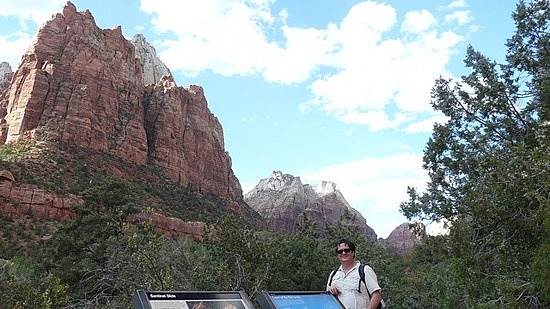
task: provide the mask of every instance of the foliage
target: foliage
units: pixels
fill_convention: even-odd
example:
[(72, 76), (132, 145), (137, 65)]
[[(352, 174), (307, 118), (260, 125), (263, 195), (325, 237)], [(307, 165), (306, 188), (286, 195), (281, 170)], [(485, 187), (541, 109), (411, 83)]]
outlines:
[(67, 304), (69, 299), (66, 294), (67, 286), (61, 283), (60, 279), (50, 274), (44, 276), (40, 276), (33, 262), (19, 258), (16, 258), (11, 261), (0, 260), (0, 294), (2, 298), (1, 308), (60, 308)]
[(21, 155), (28, 151), (28, 146), (21, 142), (19, 142), (9, 145), (0, 145), (0, 158), (2, 158), (2, 161), (16, 161), (20, 159)]
[(277, 235), (270, 234), (269, 239), (264, 239), (263, 241), (269, 242), (268, 252), (272, 266), (270, 272), (270, 276), (264, 288), (270, 290), (324, 290), (329, 271), (333, 268), (334, 254), (334, 248), (327, 249), (324, 243), (320, 241), (321, 237), (315, 224), (306, 217), (304, 217), (297, 229), (296, 233), (291, 234)]
[(47, 142), (19, 142), (14, 144), (0, 145), (0, 168), (10, 171), (18, 183), (36, 185), (60, 195), (72, 194), (79, 195), (97, 182), (116, 171), (123, 178), (132, 184), (135, 194), (141, 197), (136, 204), (136, 208), (145, 209), (152, 205), (160, 207), (167, 215), (176, 217), (186, 220), (198, 220), (206, 222), (213, 222), (218, 218), (231, 212), (227, 207), (223, 207), (226, 202), (216, 196), (200, 194), (182, 186), (168, 179), (159, 167), (145, 165), (139, 166), (123, 161), (112, 155), (90, 149), (73, 147), (68, 145), (58, 144), (53, 145)]
[[(518, 31), (508, 42), (507, 64), (499, 65), (470, 47), (464, 63), (473, 71), (459, 82), (442, 78), (437, 80), (432, 92), (432, 106), (449, 118), (447, 123), (435, 126), (424, 154), (424, 167), (428, 170), (430, 178), (426, 192), (421, 194), (409, 188), (410, 201), (402, 204), (401, 209), (409, 219), (450, 220), (452, 225), (446, 244), (452, 257), (440, 256), (448, 266), (436, 273), (445, 279), (441, 287), (447, 290), (446, 296), (429, 295), (449, 306), (488, 306), (535, 307), (548, 305), (543, 280), (549, 277), (542, 267), (548, 266), (540, 258), (540, 254), (548, 252), (546, 245), (550, 230), (543, 223), (549, 204), (548, 197), (550, 192), (548, 146), (548, 108), (550, 104), (550, 44), (549, 37), (550, 6), (548, 0), (541, 0), (528, 3), (520, 2), (514, 17)], [(426, 273), (422, 278), (430, 278), (434, 273)]]
[[(216, 280), (215, 286), (223, 290), (246, 290), (253, 294), (258, 293), (269, 275), (270, 265), (267, 255), (267, 248), (265, 243), (259, 240), (258, 235), (255, 230), (249, 227), (243, 222), (232, 216), (224, 216), (212, 227), (215, 231), (206, 235), (205, 245), (212, 255), (214, 267), (214, 273), (211, 278)], [(262, 261), (261, 265), (258, 261)]]
[(83, 192), (84, 203), (80, 205), (74, 205), (73, 209), (76, 213), (76, 218), (61, 225), (54, 235), (48, 256), (51, 270), (71, 287), (70, 292), (75, 298), (84, 297), (89, 291), (94, 289), (95, 283), (82, 280), (86, 273), (102, 266), (108, 261), (108, 247), (109, 243), (119, 238), (124, 228), (124, 219), (130, 214), (134, 212), (134, 206), (137, 199), (129, 183), (118, 178), (109, 176)]
[[(314, 223), (304, 218), (294, 234), (281, 234), (257, 230), (235, 216), (224, 216), (207, 229), (202, 242), (185, 238), (169, 239), (156, 233), (148, 223), (136, 226), (125, 222), (124, 218), (135, 210), (137, 199), (134, 185), (115, 177), (107, 177), (97, 181), (80, 195), (85, 199), (83, 205), (75, 206), (76, 218), (60, 224), (52, 239), (46, 243), (45, 254), (31, 257), (33, 262), (33, 278), (53, 278), (51, 282), (45, 279), (21, 281), (15, 277), (7, 277), (2, 288), (24, 287), (39, 284), (60, 288), (60, 299), (69, 307), (130, 308), (130, 300), (137, 289), (156, 290), (244, 290), (253, 298), (262, 290), (323, 290), (329, 273), (338, 263), (333, 251), (336, 237), (347, 237), (357, 241), (361, 256), (372, 261), (373, 268), (392, 273), (402, 273), (392, 269), (396, 264), (386, 260), (392, 255), (380, 247), (370, 243), (368, 252), (364, 236), (354, 229), (341, 225), (329, 232), (320, 232)], [(38, 303), (43, 297), (38, 292), (26, 295), (29, 302)], [(379, 278), (383, 283), (396, 282), (395, 278), (387, 279), (388, 275), (381, 273)], [(54, 304), (50, 308), (60, 308), (66, 305)], [(392, 294), (385, 294), (387, 300)]]

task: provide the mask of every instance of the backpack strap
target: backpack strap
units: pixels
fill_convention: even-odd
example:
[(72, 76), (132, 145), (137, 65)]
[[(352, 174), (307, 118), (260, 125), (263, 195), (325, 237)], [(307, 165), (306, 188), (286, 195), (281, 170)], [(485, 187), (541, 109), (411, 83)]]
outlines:
[[(361, 293), (361, 283), (362, 281), (365, 285), (366, 287), (365, 275), (364, 266), (365, 266), (364, 264), (360, 264), (358, 270), (360, 278), (359, 282), (358, 283), (358, 292)], [(369, 291), (369, 298), (371, 294)], [(367, 290), (368, 292), (368, 288), (367, 286)]]
[[(358, 268), (360, 279), (358, 283), (358, 292), (362, 293), (361, 292), (361, 283), (362, 281), (365, 285), (366, 287), (365, 273), (364, 269), (365, 265), (364, 264), (360, 264)], [(339, 268), (340, 267), (338, 267), (331, 272), (329, 279), (329, 285), (328, 283), (329, 287), (332, 283), (333, 278), (337, 272)], [(368, 288), (367, 286), (367, 290), (369, 294), (369, 298), (371, 294), (368, 290)]]
[[(367, 287), (365, 276), (365, 269), (364, 271), (365, 266), (366, 265), (361, 263), (358, 268), (359, 275), (360, 279), (358, 283), (358, 292), (361, 293), (361, 283), (362, 281), (366, 288), (370, 299), (372, 294), (368, 289), (368, 285)], [(332, 283), (333, 278), (337, 272), (339, 268), (340, 267), (338, 267), (331, 272), (329, 279), (329, 285), (328, 283), (329, 287)]]
[[(365, 278), (365, 272), (364, 270), (365, 264), (360, 264), (358, 271), (359, 271), (360, 278), (358, 290), (360, 293), (361, 282), (363, 282), (364, 283), (366, 288), (369, 295), (369, 299), (370, 299), (372, 294), (368, 289)], [(379, 305), (378, 303), (377, 309), (380, 309), (385, 308), (385, 303), (384, 299), (381, 299)]]
[(365, 264), (360, 264), (358, 270), (360, 278), (359, 282), (358, 291), (359, 292), (361, 293), (361, 282), (363, 282), (366, 288), (370, 298), (372, 293), (368, 290), (368, 287), (366, 283), (365, 274), (364, 267), (365, 269)]
[(331, 273), (331, 274), (329, 278), (329, 284), (328, 284), (330, 287), (334, 276), (337, 272), (339, 268), (334, 269)]

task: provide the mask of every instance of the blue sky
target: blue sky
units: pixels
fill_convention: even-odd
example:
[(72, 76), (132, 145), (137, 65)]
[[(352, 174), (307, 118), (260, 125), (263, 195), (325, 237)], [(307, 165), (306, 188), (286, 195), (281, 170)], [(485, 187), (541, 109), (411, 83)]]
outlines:
[[(518, 2), (509, 0), (395, 0), (379, 1), (333, 0), (143, 0), (93, 1), (73, 0), (79, 12), (89, 9), (101, 29), (122, 26), (123, 34), (130, 40), (136, 33), (142, 33), (174, 75), (177, 85), (185, 87), (193, 83), (204, 87), (209, 106), (224, 128), (226, 149), (232, 158), (234, 171), (246, 192), (274, 170), (300, 177), (303, 183), (313, 185), (323, 180), (336, 183), (350, 205), (360, 211), (380, 237), (387, 237), (394, 228), (407, 220), (399, 212), (399, 204), (407, 200), (406, 186), (423, 189), (428, 178), (422, 167), (422, 153), (434, 122), (445, 120), (430, 107), (430, 90), (437, 76), (455, 78), (468, 73), (462, 64), (468, 44), (495, 60), (502, 62), (505, 52), (505, 43), (515, 29), (511, 15)], [(48, 0), (0, 0), (0, 61), (8, 61), (14, 71), (40, 25), (61, 11), (66, 1)]]

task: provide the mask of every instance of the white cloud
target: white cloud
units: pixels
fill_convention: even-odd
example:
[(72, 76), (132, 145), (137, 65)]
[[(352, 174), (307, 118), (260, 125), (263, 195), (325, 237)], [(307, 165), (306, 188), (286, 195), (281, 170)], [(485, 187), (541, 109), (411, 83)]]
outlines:
[(421, 133), (419, 132), (429, 133), (433, 131), (433, 127), (435, 123), (444, 124), (448, 120), (446, 116), (440, 115), (438, 115), (433, 117), (409, 124), (405, 131), (408, 133)]
[(303, 29), (284, 26), (282, 30), (286, 40), (286, 45), (284, 49), (274, 46), (266, 52), (265, 62), (263, 68), (263, 75), (266, 80), (270, 82), (277, 82), (287, 84), (303, 82), (309, 78), (314, 70), (323, 62), (323, 58), (329, 51), (333, 49), (333, 45), (327, 39), (327, 35), (330, 31), (314, 29), (314, 28)]
[(465, 0), (456, 0), (451, 3), (445, 8), (450, 9), (451, 9), (467, 7), (468, 5)]
[(452, 47), (456, 45), (462, 38), (455, 33), (447, 32), (440, 34), (433, 31), (416, 36), (414, 41), (400, 40), (387, 40), (371, 46), (361, 55), (346, 55), (346, 59), (352, 63), (333, 75), (314, 81), (310, 87), (315, 99), (307, 104), (317, 105), (329, 113), (348, 123), (369, 125), (373, 130), (377, 130), (395, 127), (412, 120), (414, 114), (433, 111), (430, 105), (430, 91), (437, 77), (445, 73), (444, 68), (453, 53)]
[(405, 19), (401, 26), (401, 32), (420, 33), (429, 30), (432, 26), (436, 24), (436, 19), (431, 13), (426, 10), (419, 11), (412, 11), (405, 14)]
[(423, 222), (425, 225), (427, 234), (435, 236), (436, 235), (445, 235), (449, 233), (449, 229), (452, 223), (453, 222), (451, 222), (447, 220), (443, 219), (439, 221), (432, 221), (434, 222), (429, 221)]
[(342, 22), (341, 25), (342, 32), (347, 35), (348, 43), (359, 42), (363, 40), (357, 40), (357, 37), (364, 37), (368, 41), (379, 41), (381, 34), (391, 29), (396, 24), (396, 13), (394, 8), (388, 5), (375, 3), (376, 2), (366, 1), (357, 4), (352, 7)]
[(459, 25), (463, 25), (468, 23), (472, 21), (471, 12), (469, 11), (464, 10), (460, 11), (457, 11), (450, 14), (445, 15), (445, 21), (448, 22), (455, 22), (459, 24)]
[(278, 47), (273, 43), (268, 42), (264, 32), (273, 23), (275, 19), (269, 10), (270, 1), (241, 2), (237, 0), (167, 1), (162, 5), (158, 5), (158, 1), (142, 0), (141, 9), (146, 12), (154, 15), (153, 23), (158, 32), (175, 34), (176, 39), (163, 42), (159, 47), (159, 53), (164, 62), (174, 71), (178, 70), (188, 75), (193, 76), (204, 70), (210, 70), (221, 75), (248, 75), (257, 73), (262, 71), (265, 65), (270, 59), (269, 55), (277, 54)]
[[(16, 70), (22, 56), (31, 43), (35, 26), (41, 25), (52, 17), (52, 12), (57, 12), (61, 11), (64, 4), (66, 4), (66, 0), (28, 0), (24, 1), (0, 0), (0, 17), (12, 17), (17, 19), (19, 24), (18, 31), (0, 36), (1, 56), (0, 61), (6, 61), (12, 66), (12, 70)], [(33, 33), (26, 33), (31, 30)]]
[(257, 183), (241, 183), (242, 191), (243, 191), (243, 195), (253, 190)]
[(52, 15), (52, 12), (59, 12), (67, 1), (65, 0), (28, 0), (22, 1), (4, 0), (0, 0), (0, 16), (14, 16), (22, 21), (32, 21), (38, 25), (40, 25), (50, 19)]
[[(326, 27), (291, 27), (285, 23), (290, 13), (284, 8), (277, 12), (272, 11), (274, 0), (166, 0), (162, 6), (153, 0), (141, 0), (141, 9), (150, 14), (156, 31), (168, 34), (171, 39), (155, 42), (156, 47), (161, 58), (173, 71), (196, 77), (200, 72), (208, 71), (226, 76), (241, 75), (261, 75), (266, 81), (284, 84), (308, 83), (313, 99), (299, 107), (303, 110), (319, 109), (347, 123), (367, 125), (373, 130), (394, 128), (420, 121), (419, 115), (430, 111), (430, 90), (436, 78), (445, 72), (445, 67), (454, 53), (453, 49), (463, 37), (455, 33), (436, 29), (437, 21), (432, 13), (424, 9), (407, 12), (400, 25), (402, 32), (395, 31), (398, 24), (397, 13), (392, 6), (371, 1), (360, 2), (352, 7), (340, 23), (328, 23)], [(0, 16), (18, 16), (23, 24), (31, 20), (42, 22), (53, 12), (60, 11), (65, 0), (30, 1), (25, 5), (5, 0), (0, 0)], [(14, 38), (0, 37), (1, 46), (13, 46), (10, 63), (13, 67), (30, 42), (28, 37)], [(468, 23), (471, 19), (468, 11), (459, 11), (446, 16), (447, 21)], [(466, 7), (465, 1), (455, 1), (448, 8)], [(10, 52), (5, 49), (3, 57)]]
[(0, 62), (7, 61), (11, 66), (14, 72), (17, 68), (22, 56), (25, 52), (31, 43), (32, 39), (28, 34), (19, 32), (14, 35), (11, 35), (6, 37), (0, 36), (0, 46), (2, 46), (2, 49)]
[[(214, 0), (192, 1), (168, 0), (161, 6), (154, 0), (142, 0), (141, 9), (153, 15), (153, 24), (159, 32), (172, 34), (175, 38), (161, 42), (156, 46), (160, 56), (172, 71), (178, 71), (192, 77), (206, 70), (227, 76), (236, 75), (261, 75), (266, 81), (284, 84), (308, 83), (313, 98), (299, 108), (309, 112), (314, 106), (347, 123), (368, 125), (373, 130), (398, 127), (417, 119), (416, 114), (431, 111), (430, 101), (430, 90), (436, 78), (445, 72), (445, 67), (453, 53), (453, 47), (463, 38), (456, 33), (439, 31), (433, 28), (438, 24), (435, 18), (428, 10), (417, 10), (406, 13), (401, 28), (405, 36), (399, 38), (394, 30), (398, 22), (396, 10), (391, 6), (371, 1), (361, 2), (353, 6), (339, 24), (330, 23), (324, 28), (291, 27), (285, 23), (289, 13), (285, 8), (276, 13), (272, 11), (272, 0), (243, 1), (237, 0)], [(457, 2), (452, 7), (457, 7), (465, 4)], [(457, 15), (457, 21), (466, 22)]]
[(299, 174), (303, 182), (313, 184), (323, 180), (331, 181), (337, 183), (340, 190), (351, 206), (361, 211), (382, 212), (396, 210), (400, 204), (408, 199), (406, 191), (408, 185), (423, 191), (428, 180), (427, 172), (422, 167), (422, 155), (404, 153), (384, 158), (365, 158), (361, 160), (330, 166), (314, 171), (304, 171)]

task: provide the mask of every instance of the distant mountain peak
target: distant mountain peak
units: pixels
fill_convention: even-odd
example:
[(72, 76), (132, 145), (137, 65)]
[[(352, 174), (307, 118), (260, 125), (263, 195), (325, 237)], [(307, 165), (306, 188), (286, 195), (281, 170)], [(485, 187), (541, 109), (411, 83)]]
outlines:
[(261, 179), (253, 189), (244, 196), (246, 202), (264, 218), (272, 230), (283, 232), (292, 232), (304, 216), (315, 222), (320, 229), (324, 228), (327, 224), (335, 224), (342, 220), (344, 224), (356, 226), (363, 231), (368, 238), (376, 240), (376, 233), (367, 225), (364, 217), (348, 203), (338, 188), (337, 184), (329, 181), (322, 181), (315, 185), (303, 184), (300, 178), (280, 171), (273, 171), (267, 178)]
[(289, 174), (285, 174), (280, 171), (273, 171), (268, 178), (262, 179), (250, 193), (254, 192), (267, 191), (279, 191), (292, 188), (293, 187), (302, 187), (302, 184), (300, 178)]
[(295, 176), (278, 171), (274, 171), (266, 178), (262, 179), (254, 189), (256, 191), (260, 191), (271, 190), (278, 191), (289, 188), (298, 186), (300, 187), (305, 186), (309, 187), (320, 197), (330, 194), (339, 192), (337, 184), (333, 182), (329, 181), (322, 181), (312, 186), (308, 184), (302, 184), (301, 180), (299, 176)]
[(321, 195), (321, 196), (339, 191), (336, 183), (329, 181), (320, 181), (319, 183), (313, 186), (314, 191)]
[(400, 254), (404, 254), (409, 251), (417, 244), (421, 242), (422, 238), (413, 231), (412, 227), (410, 222), (405, 222), (396, 227), (384, 241), (386, 243), (392, 247)]
[(10, 64), (7, 62), (1, 62), (0, 65), (0, 74), (11, 73), (12, 71)]

